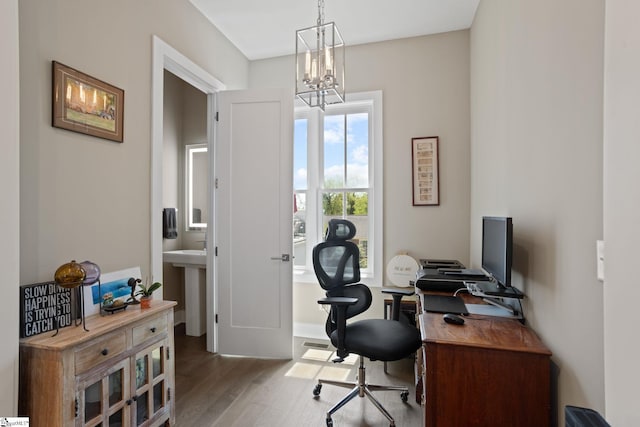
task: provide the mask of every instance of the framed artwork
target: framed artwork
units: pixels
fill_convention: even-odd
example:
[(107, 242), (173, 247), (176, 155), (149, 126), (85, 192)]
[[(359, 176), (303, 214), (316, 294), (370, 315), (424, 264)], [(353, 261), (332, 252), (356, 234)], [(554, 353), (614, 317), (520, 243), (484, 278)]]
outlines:
[(53, 76), (52, 87), (53, 92), (52, 97), (53, 102), (52, 111), (52, 126), (118, 142), (123, 142), (124, 91), (118, 88), (53, 60), (52, 65)]
[(439, 205), (439, 174), (438, 145), (439, 139), (436, 135), (431, 137), (420, 137), (412, 138), (412, 174), (413, 206), (430, 206)]
[(72, 325), (80, 316), (79, 300), (72, 296), (72, 292), (79, 290), (60, 287), (54, 281), (19, 286), (20, 304), (20, 339)]
[(100, 309), (100, 303), (102, 303), (104, 295), (109, 292), (115, 300), (120, 298), (126, 301), (131, 293), (131, 289), (128, 285), (129, 278), (141, 278), (141, 268), (137, 266), (113, 272), (102, 274), (100, 278), (100, 283), (96, 283), (90, 286), (90, 289), (86, 289), (84, 295), (85, 315), (90, 315), (99, 313)]

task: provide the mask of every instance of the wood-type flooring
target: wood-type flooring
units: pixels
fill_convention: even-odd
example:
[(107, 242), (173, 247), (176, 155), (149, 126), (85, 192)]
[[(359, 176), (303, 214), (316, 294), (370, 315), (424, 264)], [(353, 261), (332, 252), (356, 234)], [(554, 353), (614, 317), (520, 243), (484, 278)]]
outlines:
[[(346, 388), (324, 385), (318, 398), (314, 398), (312, 392), (318, 377), (355, 380), (357, 369), (357, 357), (351, 358), (340, 364), (331, 363), (333, 348), (325, 341), (298, 338), (294, 338), (294, 360), (272, 360), (223, 356), (206, 352), (205, 337), (189, 337), (184, 334), (184, 324), (175, 328), (176, 423), (177, 427), (251, 427), (255, 426), (284, 427), (325, 427), (326, 411), (350, 391)], [(388, 363), (388, 374), (383, 372), (383, 363), (365, 360), (367, 383), (405, 385), (409, 387), (410, 394), (408, 403), (403, 403), (397, 391), (377, 392), (373, 393), (395, 419), (396, 427), (416, 427), (421, 425), (421, 407), (415, 403), (413, 360), (407, 359)], [(333, 415), (334, 427), (355, 427), (388, 426), (389, 422), (367, 398), (357, 397)]]

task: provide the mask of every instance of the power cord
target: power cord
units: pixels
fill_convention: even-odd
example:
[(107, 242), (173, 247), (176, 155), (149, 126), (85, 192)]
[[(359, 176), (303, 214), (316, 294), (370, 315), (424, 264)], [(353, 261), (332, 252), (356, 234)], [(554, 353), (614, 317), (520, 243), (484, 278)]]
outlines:
[(461, 288), (460, 288), (455, 291), (453, 295), (454, 297), (458, 295), (459, 292), (465, 292), (469, 293), (469, 290), (465, 287)]

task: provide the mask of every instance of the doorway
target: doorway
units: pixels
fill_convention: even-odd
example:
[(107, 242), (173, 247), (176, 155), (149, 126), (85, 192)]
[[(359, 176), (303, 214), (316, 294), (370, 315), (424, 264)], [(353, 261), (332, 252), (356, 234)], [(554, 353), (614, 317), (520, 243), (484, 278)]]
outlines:
[[(151, 271), (152, 279), (161, 281), (163, 275), (162, 242), (163, 174), (163, 144), (164, 72), (166, 70), (207, 95), (207, 142), (209, 146), (210, 165), (213, 165), (214, 145), (214, 126), (212, 113), (215, 109), (214, 94), (226, 88), (223, 84), (179, 52), (155, 35), (153, 41), (152, 70), (152, 122), (151, 167), (151, 216), (150, 221)], [(212, 329), (213, 319), (215, 276), (213, 258), (210, 251), (207, 255), (206, 283), (207, 341), (207, 351), (215, 352), (215, 335)], [(207, 241), (213, 241), (213, 227), (207, 227), (206, 236)], [(210, 169), (209, 178), (209, 188), (213, 188), (213, 181), (214, 171)], [(213, 209), (210, 205), (208, 223), (213, 224)]]
[[(292, 246), (292, 174), (293, 92), (289, 89), (225, 91), (223, 85), (184, 56), (158, 38), (154, 36), (152, 76), (152, 126), (151, 267), (154, 280), (162, 279), (162, 230), (161, 217), (163, 198), (163, 75), (166, 70), (207, 95), (207, 139), (210, 166), (208, 187), (217, 194), (209, 199), (206, 237), (211, 244), (206, 256), (206, 315), (207, 351), (238, 355), (291, 358), (292, 342), (292, 275), (290, 257)], [(262, 309), (258, 311), (257, 300), (248, 305), (243, 295), (255, 295), (260, 292), (264, 295)], [(253, 215), (258, 205), (261, 213), (260, 218), (267, 221), (259, 228)], [(257, 340), (262, 340), (263, 345), (249, 346)], [(254, 260), (247, 263), (247, 254), (251, 254)], [(220, 143), (215, 139), (216, 132), (221, 134)], [(217, 198), (224, 209), (217, 209)], [(216, 122), (220, 108), (220, 123)], [(247, 123), (260, 125), (247, 127)], [(247, 226), (254, 227), (247, 233)], [(218, 177), (223, 184), (218, 186)]]

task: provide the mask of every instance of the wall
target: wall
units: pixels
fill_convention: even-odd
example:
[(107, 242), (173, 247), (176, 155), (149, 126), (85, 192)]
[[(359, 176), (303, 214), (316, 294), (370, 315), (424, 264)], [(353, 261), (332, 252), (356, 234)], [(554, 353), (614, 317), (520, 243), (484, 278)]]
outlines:
[(481, 215), (512, 215), (514, 223), (514, 284), (525, 292), (525, 313), (529, 323), (551, 350), (558, 370), (558, 411), (568, 404), (604, 411), (603, 332), (603, 284), (596, 279), (595, 240), (603, 238), (602, 211), (602, 133), (604, 4), (602, 0), (518, 0), (495, 0), (480, 2), (471, 31), (471, 259), (474, 266), (480, 265)]
[[(348, 47), (346, 54), (346, 92), (383, 91), (384, 177), (384, 265), (400, 251), (406, 251), (415, 258), (454, 258), (468, 263), (469, 227), (469, 31), (458, 31), (443, 34)], [(412, 207), (411, 179), (411, 137), (440, 136), (440, 182), (441, 204), (437, 207)], [(293, 55), (251, 62), (249, 78), (250, 87), (289, 87), (295, 83)], [(316, 298), (324, 295), (318, 284), (301, 284), (294, 287), (294, 321), (298, 323), (323, 325), (326, 315), (317, 309)], [(379, 317), (382, 312), (382, 297), (375, 291), (374, 309), (368, 311), (369, 315)]]
[[(163, 251), (182, 249), (202, 249), (205, 232), (195, 231), (185, 231), (185, 146), (189, 144), (198, 144), (207, 142), (206, 128), (207, 98), (205, 94), (166, 70), (164, 83), (163, 150), (163, 207), (174, 207), (178, 209), (177, 221), (178, 239), (163, 239)], [(185, 293), (184, 288), (184, 270), (164, 262), (163, 267), (164, 293), (163, 298), (178, 302), (175, 315), (176, 323), (180, 323), (184, 318)]]
[(640, 344), (637, 338), (637, 302), (640, 298), (640, 287), (637, 282), (636, 268), (638, 251), (637, 243), (640, 239), (640, 187), (636, 184), (640, 179), (640, 170), (636, 162), (640, 155), (638, 119), (640, 112), (638, 102), (640, 91), (640, 60), (637, 54), (640, 48), (640, 30), (635, 19), (640, 13), (640, 3), (618, 0), (606, 0), (604, 138), (604, 234), (606, 249), (605, 260), (604, 315), (605, 347), (605, 397), (607, 421), (614, 427), (640, 426), (640, 416), (637, 405), (638, 390), (637, 386), (640, 379)]
[[(21, 126), (21, 283), (30, 283), (50, 279), (57, 266), (72, 259), (95, 261), (106, 272), (139, 265), (144, 277), (150, 274), (150, 240), (151, 64), (152, 34), (158, 36), (232, 89), (247, 87), (249, 65), (246, 58), (186, 0), (115, 0), (108, 2), (88, 2), (80, 0), (21, 0), (20, 4)], [(51, 127), (51, 60), (59, 61), (125, 90), (124, 143), (120, 144)]]
[(2, 201), (0, 212), (0, 221), (4, 226), (3, 236), (0, 243), (0, 290), (6, 303), (0, 313), (0, 340), (3, 350), (0, 354), (0, 394), (0, 416), (13, 416), (17, 415), (19, 310), (17, 302), (18, 298), (19, 268), (19, 251), (20, 247), (19, 236), (19, 152), (19, 89), (18, 0), (7, 0), (0, 2), (0, 50), (3, 60), (3, 65), (0, 69), (0, 80), (5, 82), (5, 101), (0, 106), (0, 129), (2, 129), (2, 154), (0, 158), (0, 180), (3, 184)]

